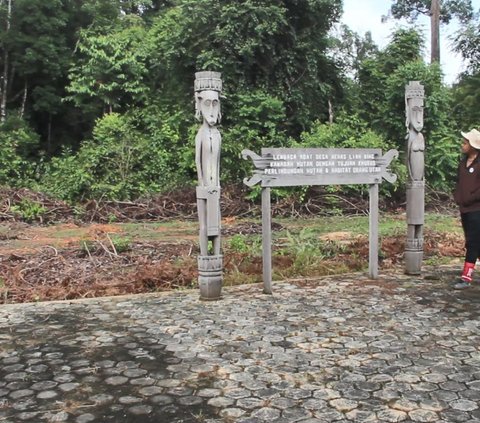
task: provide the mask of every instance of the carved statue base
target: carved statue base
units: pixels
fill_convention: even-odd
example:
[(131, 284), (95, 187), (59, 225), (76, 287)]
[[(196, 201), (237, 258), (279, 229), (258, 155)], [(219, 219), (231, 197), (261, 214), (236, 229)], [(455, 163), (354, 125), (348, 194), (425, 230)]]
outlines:
[(421, 268), (423, 257), (423, 237), (418, 239), (407, 239), (405, 253), (405, 264), (406, 266), (405, 273), (409, 275), (417, 275), (421, 274)]
[(220, 299), (223, 279), (223, 255), (212, 255), (210, 256), (198, 256), (198, 267), (199, 273), (198, 280), (200, 292), (200, 300), (216, 300)]
[(423, 257), (423, 251), (405, 251), (405, 263), (406, 267), (404, 272), (409, 275), (421, 275), (421, 268)]

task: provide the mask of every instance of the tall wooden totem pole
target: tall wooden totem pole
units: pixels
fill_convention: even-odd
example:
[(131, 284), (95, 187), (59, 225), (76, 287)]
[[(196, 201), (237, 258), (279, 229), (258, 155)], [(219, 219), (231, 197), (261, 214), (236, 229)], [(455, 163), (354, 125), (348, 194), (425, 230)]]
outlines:
[(220, 183), (220, 167), (221, 135), (216, 126), (221, 121), (220, 95), (222, 88), (221, 74), (217, 72), (196, 72), (194, 86), (195, 96), (196, 118), (202, 122), (195, 139), (196, 153), (196, 164), (198, 179), (198, 185), (196, 191), (199, 222), (199, 235), (200, 253), (198, 260), (200, 298), (206, 300), (220, 299), (223, 275), (223, 257), (221, 253)]
[(424, 93), (424, 87), (417, 81), (410, 81), (406, 88), (405, 94), (406, 112), (406, 125), (408, 132), (407, 137), (407, 164), (409, 179), (407, 183), (406, 197), (407, 205), (407, 236), (405, 254), (406, 273), (413, 275), (420, 274), (423, 256), (423, 236), (424, 214), (424, 190), (425, 186), (424, 173), (424, 161), (425, 141), (422, 133), (423, 125)]

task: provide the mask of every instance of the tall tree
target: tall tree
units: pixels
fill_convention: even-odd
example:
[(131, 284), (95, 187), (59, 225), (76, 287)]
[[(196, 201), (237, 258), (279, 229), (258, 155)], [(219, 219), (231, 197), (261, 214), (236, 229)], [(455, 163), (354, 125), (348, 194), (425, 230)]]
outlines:
[(442, 75), (438, 63), (427, 65), (422, 58), (423, 39), (421, 34), (413, 29), (395, 31), (391, 42), (377, 56), (363, 61), (359, 75), (359, 103), (356, 108), (364, 120), (368, 122), (375, 131), (386, 139), (393, 142), (400, 151), (405, 151), (404, 135), (406, 131), (404, 118), (405, 110), (404, 94), (406, 84), (412, 80), (419, 80), (425, 87), (426, 94), (425, 109), (425, 124), (423, 132), (427, 141), (429, 153), (426, 157), (427, 163), (427, 178), (429, 185), (446, 190), (445, 181), (450, 180), (454, 174), (458, 156), (456, 148), (452, 142), (450, 97), (449, 89), (442, 84)]
[(3, 17), (5, 27), (4, 31), (4, 35), (2, 38), (3, 62), (3, 71), (1, 79), (1, 85), (0, 89), (1, 94), (0, 103), (0, 122), (4, 124), (6, 117), (6, 111), (7, 95), (8, 87), (9, 65), (10, 67), (9, 58), (9, 51), (6, 45), (5, 41), (9, 34), (10, 29), (11, 25), (11, 20), (12, 0), (1, 0), (0, 5), (1, 11), (3, 12), (4, 18)]
[(113, 108), (131, 106), (143, 98), (146, 93), (146, 89), (143, 79), (147, 72), (145, 63), (146, 57), (146, 51), (143, 47), (146, 37), (146, 32), (140, 17), (132, 15), (126, 15), (119, 19), (116, 25), (112, 25), (105, 34), (100, 34), (95, 31), (83, 30), (81, 34), (78, 45), (77, 54), (78, 58), (70, 70), (70, 83), (66, 90), (70, 93), (69, 97), (79, 107), (88, 107), (97, 103), (105, 107), (103, 111), (112, 112)]
[(170, 91), (168, 96), (176, 99), (189, 95), (192, 76), (196, 70), (207, 69), (224, 71), (225, 85), (230, 92), (243, 93), (259, 88), (284, 100), (287, 116), (285, 124), (291, 134), (297, 134), (315, 118), (327, 119), (328, 115), (328, 97), (341, 97), (341, 82), (334, 61), (328, 56), (329, 32), (333, 24), (339, 20), (343, 2), (336, 0), (178, 0), (175, 5), (155, 21), (152, 30), (152, 63), (161, 74), (157, 83), (162, 84), (163, 92)]
[(454, 102), (455, 106), (454, 111), (457, 121), (462, 128), (477, 127), (480, 120), (480, 26), (477, 14), (477, 20), (461, 28), (454, 39), (454, 48), (456, 52), (460, 53), (467, 63), (467, 70), (460, 76), (459, 81), (454, 87)]
[(440, 63), (440, 0), (431, 0), (430, 16), (431, 38), (431, 63), (435, 62)]
[(355, 32), (345, 25), (340, 25), (331, 40), (330, 53), (337, 64), (338, 68), (348, 77), (357, 78), (361, 63), (368, 58), (376, 56), (379, 50), (372, 38), (371, 32), (367, 32), (362, 36)]
[(389, 13), (396, 19), (405, 18), (413, 22), (417, 19), (419, 15), (423, 15), (430, 16), (431, 26), (431, 63), (440, 61), (440, 23), (448, 24), (454, 17), (458, 18), (463, 23), (468, 22), (473, 16), (472, 0), (394, 0)]
[(475, 73), (480, 71), (480, 26), (477, 15), (477, 20), (462, 27), (457, 33), (454, 40), (454, 50), (462, 55), (463, 58), (467, 61), (469, 73)]
[[(359, 84), (359, 92), (356, 101), (356, 109), (360, 111), (360, 116), (366, 121), (370, 122), (373, 128), (388, 139), (395, 139), (403, 132), (402, 121), (397, 118), (403, 114), (404, 102), (398, 100), (402, 98), (404, 87), (390, 87), (392, 78), (400, 72), (406, 65), (419, 64), (419, 67), (423, 67), (422, 56), (422, 50), (424, 46), (424, 39), (418, 31), (411, 29), (400, 29), (393, 33), (389, 44), (375, 55), (367, 58), (361, 62), (358, 80)], [(416, 79), (412, 73), (410, 79)]]
[(474, 127), (478, 127), (480, 120), (480, 71), (472, 75), (463, 75), (458, 84), (455, 85), (453, 90), (454, 102), (454, 114), (459, 125), (459, 126), (465, 130)]

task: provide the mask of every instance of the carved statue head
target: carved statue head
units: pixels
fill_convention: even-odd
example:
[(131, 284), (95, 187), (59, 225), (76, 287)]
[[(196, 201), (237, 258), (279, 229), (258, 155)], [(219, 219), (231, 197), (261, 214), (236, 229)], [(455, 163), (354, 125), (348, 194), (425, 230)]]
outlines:
[(414, 129), (418, 132), (422, 131), (423, 127), (423, 99), (417, 98), (412, 98), (410, 101), (410, 116), (409, 120)]
[(209, 126), (213, 126), (221, 121), (220, 94), (222, 90), (222, 85), (221, 74), (217, 72), (204, 71), (195, 73), (195, 97), (196, 119), (205, 121)]
[(199, 120), (203, 119), (209, 126), (213, 126), (221, 121), (221, 115), (219, 94), (217, 91), (207, 90), (196, 93), (196, 116)]
[(406, 125), (408, 129), (411, 125), (419, 133), (423, 128), (424, 90), (423, 86), (417, 81), (411, 81), (406, 87), (405, 99), (406, 103)]

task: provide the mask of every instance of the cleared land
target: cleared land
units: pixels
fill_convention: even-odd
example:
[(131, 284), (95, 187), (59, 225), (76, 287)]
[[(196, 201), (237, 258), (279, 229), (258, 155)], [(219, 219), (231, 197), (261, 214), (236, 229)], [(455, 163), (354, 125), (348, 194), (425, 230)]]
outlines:
[[(40, 226), (19, 222), (3, 222), (0, 228), (0, 302), (5, 303), (93, 297), (196, 287), (197, 223), (191, 220), (169, 220), (160, 222), (93, 224), (59, 223), (47, 226)], [(368, 267), (368, 216), (358, 215), (349, 217), (285, 218), (274, 218), (273, 270), (275, 279), (305, 278), (363, 270)], [(225, 259), (225, 285), (261, 282), (262, 265), (261, 250), (261, 226), (258, 218), (245, 219), (227, 218), (223, 222), (223, 243)], [(444, 264), (460, 258), (463, 253), (463, 242), (460, 225), (455, 217), (429, 213), (425, 227), (425, 262), (431, 264)], [(380, 268), (402, 266), (405, 237), (405, 221), (403, 215), (383, 215), (380, 224), (381, 249)]]

